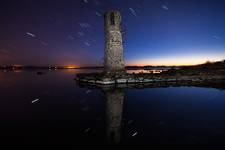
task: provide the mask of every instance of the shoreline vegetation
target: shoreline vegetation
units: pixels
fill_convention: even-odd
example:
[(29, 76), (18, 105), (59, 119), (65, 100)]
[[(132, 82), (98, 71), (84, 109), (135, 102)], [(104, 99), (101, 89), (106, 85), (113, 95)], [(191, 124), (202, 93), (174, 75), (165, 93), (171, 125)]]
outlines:
[(154, 73), (137, 73), (127, 74), (116, 76), (106, 76), (101, 73), (94, 73), (88, 74), (86, 73), (78, 74), (76, 79), (79, 83), (93, 85), (102, 87), (103, 86), (119, 84), (123, 84), (127, 87), (135, 87), (137, 88), (153, 86), (153, 87), (172, 86), (190, 86), (211, 87), (225, 89), (225, 61), (218, 62), (208, 62), (204, 64), (192, 66), (185, 66), (177, 68), (178, 67), (172, 67), (166, 71), (161, 72), (156, 74)]

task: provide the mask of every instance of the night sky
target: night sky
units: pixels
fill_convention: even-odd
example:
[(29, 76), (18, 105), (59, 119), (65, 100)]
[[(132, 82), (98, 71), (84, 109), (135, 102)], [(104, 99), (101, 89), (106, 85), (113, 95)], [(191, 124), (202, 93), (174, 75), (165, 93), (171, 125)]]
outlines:
[(1, 0), (0, 5), (0, 64), (37, 65), (76, 65), (80, 66), (103, 65), (104, 38), (103, 23), (103, 15), (105, 11), (113, 9), (119, 9), (123, 16), (123, 28), (126, 33), (124, 37), (125, 60), (127, 65), (185, 65), (203, 63), (208, 60), (213, 61), (225, 59), (225, 0), (54, 0)]

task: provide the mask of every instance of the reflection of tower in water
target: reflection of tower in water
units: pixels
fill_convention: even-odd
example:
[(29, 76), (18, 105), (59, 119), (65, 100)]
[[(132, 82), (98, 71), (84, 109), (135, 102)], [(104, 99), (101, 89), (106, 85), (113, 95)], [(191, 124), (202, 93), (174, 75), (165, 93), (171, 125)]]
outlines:
[(107, 136), (109, 144), (110, 143), (119, 143), (121, 140), (121, 127), (122, 119), (123, 105), (124, 95), (124, 90), (122, 89), (103, 89), (105, 94), (106, 100), (106, 122), (107, 128), (106, 126), (107, 132)]

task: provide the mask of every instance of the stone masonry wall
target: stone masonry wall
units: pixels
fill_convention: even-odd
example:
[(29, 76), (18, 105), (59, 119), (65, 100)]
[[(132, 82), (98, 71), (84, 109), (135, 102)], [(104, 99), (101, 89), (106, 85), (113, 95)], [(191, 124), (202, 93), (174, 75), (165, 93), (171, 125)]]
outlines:
[(105, 70), (104, 70), (106, 74), (112, 74), (110, 75), (120, 74), (124, 73), (125, 69), (124, 59), (123, 48), (122, 40), (121, 25), (121, 15), (119, 11), (110, 11), (105, 14), (105, 49), (104, 66)]

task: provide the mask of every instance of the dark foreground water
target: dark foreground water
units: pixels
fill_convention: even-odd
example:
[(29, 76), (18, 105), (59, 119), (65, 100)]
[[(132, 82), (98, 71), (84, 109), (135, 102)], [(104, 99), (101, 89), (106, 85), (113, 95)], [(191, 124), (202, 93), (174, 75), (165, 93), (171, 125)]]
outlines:
[(41, 144), (45, 143), (49, 144), (86, 145), (90, 144), (101, 145), (117, 143), (128, 145), (137, 144), (149, 145), (168, 144), (174, 144), (178, 145), (183, 144), (213, 144), (219, 146), (224, 146), (225, 142), (225, 91), (217, 89), (208, 88), (186, 87), (153, 88), (139, 89), (95, 89), (79, 88), (74, 79), (76, 73), (84, 71), (76, 70), (60, 70), (58, 71), (48, 71), (43, 75), (37, 75), (36, 71), (6, 72), (0, 72), (0, 132), (1, 142), (7, 142), (12, 143), (16, 142), (23, 143)]

